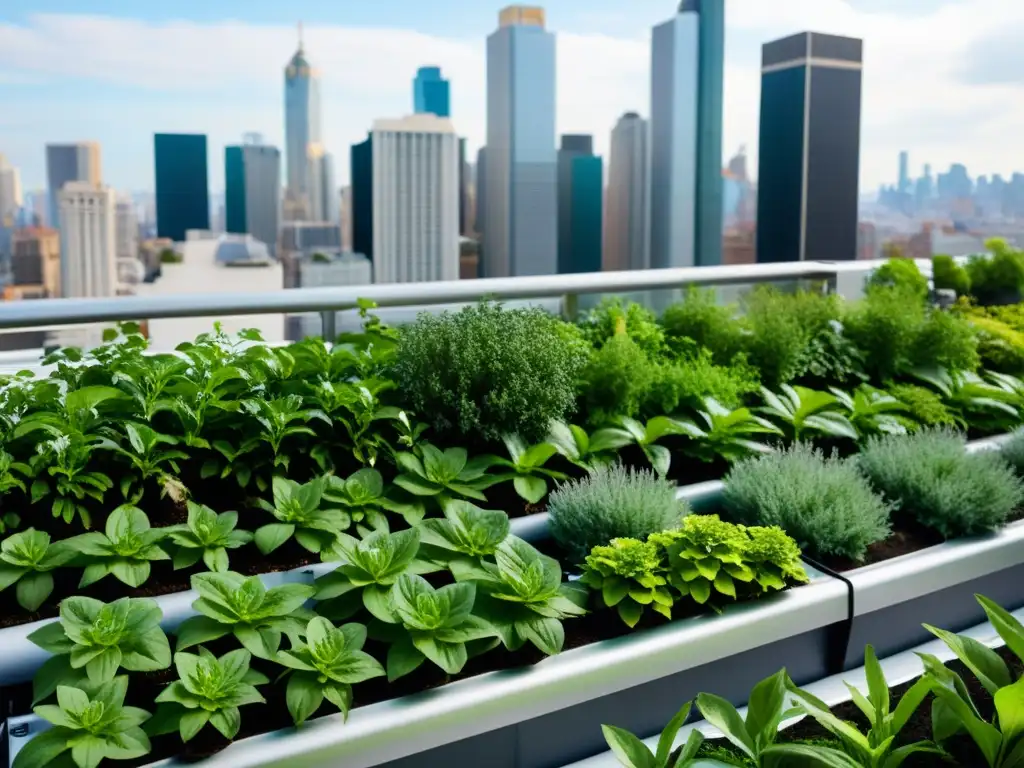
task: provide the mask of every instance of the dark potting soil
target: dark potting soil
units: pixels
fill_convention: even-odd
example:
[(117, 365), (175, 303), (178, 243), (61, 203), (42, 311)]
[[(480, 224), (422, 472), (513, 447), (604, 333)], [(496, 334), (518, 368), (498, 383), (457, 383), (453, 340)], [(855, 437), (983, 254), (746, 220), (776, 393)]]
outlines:
[[(963, 768), (978, 768), (986, 764), (984, 758), (971, 738), (965, 734), (957, 734), (943, 745), (949, 757), (930, 754), (914, 754), (903, 763), (904, 768), (950, 768), (957, 765)], [(920, 741), (929, 741), (932, 735), (931, 716), (931, 704), (933, 697), (929, 694), (897, 736), (894, 746), (898, 747)], [(842, 748), (831, 733), (810, 717), (806, 717), (798, 723), (782, 732), (779, 739), (779, 743), (805, 742), (828, 743), (836, 748)], [(961, 662), (955, 660), (946, 665), (962, 678), (982, 717), (991, 722), (994, 715), (993, 699)], [(832, 708), (832, 713), (843, 720), (853, 723), (863, 733), (867, 733), (868, 723), (862, 712), (850, 701)], [(1024, 668), (1019, 660), (1006, 646), (995, 650), (1010, 668), (1013, 679), (1018, 679)], [(717, 749), (736, 758), (740, 757), (723, 738), (706, 742), (702, 752), (708, 756)], [(890, 689), (891, 709), (895, 708), (902, 695), (915, 683), (916, 679)]]

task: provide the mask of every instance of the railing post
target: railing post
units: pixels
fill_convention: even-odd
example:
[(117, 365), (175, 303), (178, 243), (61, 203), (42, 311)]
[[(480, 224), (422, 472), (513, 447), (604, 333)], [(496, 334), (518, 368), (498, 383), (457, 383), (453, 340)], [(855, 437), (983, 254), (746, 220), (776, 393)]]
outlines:
[(338, 335), (336, 325), (336, 311), (333, 309), (321, 311), (322, 335), (325, 342), (333, 344)]

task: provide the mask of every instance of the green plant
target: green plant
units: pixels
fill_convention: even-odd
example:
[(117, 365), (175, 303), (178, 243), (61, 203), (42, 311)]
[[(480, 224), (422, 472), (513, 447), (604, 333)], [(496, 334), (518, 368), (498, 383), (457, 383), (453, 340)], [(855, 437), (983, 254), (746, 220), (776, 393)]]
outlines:
[(580, 581), (594, 591), (603, 606), (616, 609), (621, 620), (631, 628), (637, 626), (647, 606), (669, 620), (675, 599), (668, 587), (663, 549), (654, 543), (625, 538), (615, 538), (606, 546), (597, 546), (587, 555)]
[(743, 524), (778, 526), (795, 539), (800, 548), (813, 557), (838, 557), (861, 561), (870, 545), (888, 537), (890, 508), (873, 490), (854, 465), (801, 444), (796, 444), (784, 451), (742, 461), (734, 466), (725, 480), (723, 502), (730, 517)]
[(423, 313), (414, 324), (403, 328), (392, 371), (397, 385), (415, 412), (429, 419), (439, 433), (490, 440), (499, 439), (502, 434), (518, 434), (530, 442), (543, 439), (552, 419), (562, 419), (575, 407), (575, 382), (586, 360), (577, 347), (563, 343), (558, 327), (561, 321), (539, 309), (504, 309), (497, 304), (484, 303), (455, 312), (434, 316)]
[(123, 427), (128, 440), (127, 447), (112, 444), (116, 453), (126, 458), (132, 470), (120, 479), (120, 489), (125, 500), (136, 505), (143, 496), (147, 481), (154, 481), (158, 484), (162, 496), (166, 495), (177, 501), (184, 499), (186, 491), (177, 476), (180, 472), (179, 461), (189, 458), (189, 454), (174, 448), (180, 442), (174, 437), (159, 433), (147, 425), (128, 422)]
[(29, 612), (35, 612), (50, 595), (55, 587), (51, 571), (71, 561), (76, 555), (75, 551), (62, 542), (52, 543), (47, 533), (30, 528), (5, 538), (0, 546), (0, 591), (16, 584), (16, 598), (19, 605)]
[(617, 465), (596, 470), (588, 476), (559, 486), (548, 498), (549, 526), (552, 536), (573, 563), (581, 563), (594, 547), (604, 545), (616, 538), (635, 538), (643, 540), (650, 534), (675, 527), (690, 512), (687, 504), (676, 499), (676, 486), (648, 471), (635, 471)]
[(1008, 402), (1009, 398), (1006, 391), (986, 382), (976, 374), (969, 372), (952, 372), (940, 369), (916, 369), (912, 372), (915, 378), (934, 389), (942, 398), (944, 404), (958, 424), (965, 427), (977, 416), (995, 420), (1000, 429), (1018, 424), (1021, 419), (1018, 409)]
[(668, 474), (671, 463), (671, 453), (668, 448), (656, 443), (667, 436), (692, 434), (691, 423), (664, 416), (658, 416), (651, 419), (644, 424), (628, 417), (620, 417), (614, 421), (615, 426), (605, 427), (593, 433), (590, 437), (590, 449), (597, 453), (613, 453), (631, 445), (639, 447), (658, 475), (663, 477)]
[(888, 387), (886, 391), (906, 406), (908, 413), (900, 420), (909, 430), (914, 431), (922, 427), (937, 426), (952, 426), (957, 422), (938, 394), (926, 388), (911, 384), (896, 384)]
[(322, 507), (324, 481), (321, 477), (302, 484), (280, 476), (275, 476), (272, 483), (273, 493), (273, 504), (262, 499), (258, 500), (260, 507), (271, 514), (278, 522), (265, 525), (255, 531), (254, 540), (262, 554), (269, 554), (293, 537), (306, 550), (315, 553), (320, 553), (330, 550), (336, 538), (350, 522), (341, 510)]
[(444, 519), (425, 520), (418, 526), (421, 542), (418, 557), (447, 565), (454, 559), (478, 558), (494, 554), (499, 546), (509, 536), (510, 524), (508, 516), (502, 511), (481, 509), (466, 501), (450, 500), (444, 507)]
[(1005, 240), (994, 238), (986, 241), (985, 245), (992, 255), (971, 256), (966, 266), (966, 271), (970, 281), (972, 296), (983, 305), (1008, 303), (1008, 300), (1019, 301), (1024, 281), (1024, 253), (1009, 246)]
[(353, 521), (360, 535), (365, 535), (372, 531), (378, 530), (387, 532), (389, 528), (386, 512), (394, 512), (403, 516), (408, 524), (413, 525), (423, 518), (425, 511), (422, 503), (400, 501), (392, 498), (386, 493), (382, 475), (375, 469), (366, 467), (343, 479), (333, 475), (327, 476), (322, 499), (323, 505), (337, 505), (349, 519), (342, 528), (347, 529)]
[(386, 664), (388, 680), (393, 681), (413, 671), (428, 660), (449, 674), (458, 674), (469, 659), (468, 643), (495, 637), (496, 629), (473, 613), (477, 590), (474, 583), (466, 582), (447, 585), (436, 589), (420, 576), (404, 572), (397, 580), (375, 614), (383, 623), (383, 634), (393, 641), (388, 651)]
[[(1010, 439), (1003, 443), (1000, 447), (1000, 452), (1003, 458), (1015, 472), (1020, 477), (1024, 477), (1024, 429), (1019, 429), (1013, 433)], [(0, 558), (4, 557), (0, 554)]]
[[(31, 502), (36, 503), (50, 495), (54, 496), (51, 506), (51, 512), (54, 518), (62, 518), (67, 524), (78, 517), (87, 530), (92, 524), (91, 514), (84, 500), (89, 499), (102, 503), (106, 492), (113, 487), (113, 481), (105, 474), (87, 469), (92, 455), (93, 444), (78, 436), (61, 435), (37, 445), (31, 465), (36, 478), (30, 488)], [(44, 477), (53, 478), (52, 486)]]
[(175, 569), (192, 567), (201, 559), (209, 571), (226, 572), (230, 567), (228, 549), (238, 549), (253, 540), (253, 534), (248, 531), (237, 529), (238, 512), (229, 511), (218, 514), (208, 507), (189, 501), (187, 523), (173, 528), (169, 533), (170, 540), (176, 547), (172, 560)]
[(42, 665), (33, 681), (33, 695), (36, 702), (46, 699), (60, 685), (80, 685), (85, 678), (96, 685), (112, 680), (120, 668), (134, 673), (156, 671), (169, 667), (171, 660), (169, 643), (160, 625), (162, 612), (154, 600), (139, 598), (122, 598), (108, 604), (86, 597), (71, 597), (62, 601), (60, 608), (60, 621), (48, 624), (29, 635), (29, 640), (54, 656)]
[(868, 281), (867, 288), (870, 291), (878, 287), (889, 287), (897, 289), (903, 292), (908, 296), (923, 302), (928, 298), (929, 292), (928, 280), (921, 272), (913, 260), (902, 258), (891, 258), (883, 265), (874, 271)]
[(743, 329), (741, 323), (736, 319), (736, 307), (719, 305), (715, 289), (703, 289), (692, 286), (686, 290), (683, 300), (668, 307), (662, 315), (661, 320), (669, 346), (675, 349), (677, 353), (688, 352), (691, 344), (709, 351), (716, 365), (729, 365), (743, 348)]
[(856, 432), (861, 437), (874, 434), (904, 434), (908, 430), (895, 414), (905, 412), (908, 408), (896, 397), (862, 383), (854, 392), (845, 392), (836, 388), (831, 389), (839, 406), (846, 411), (845, 416)]
[(536, 504), (548, 494), (548, 480), (565, 480), (568, 476), (556, 470), (545, 468), (545, 464), (558, 453), (558, 447), (547, 441), (530, 446), (516, 435), (507, 435), (502, 438), (509, 455), (509, 459), (498, 458), (493, 465), (508, 469), (517, 494), (528, 503)]
[(670, 363), (664, 363), (654, 367), (652, 378), (641, 403), (640, 413), (647, 417), (665, 414), (676, 414), (698, 409), (707, 398), (713, 398), (727, 406), (734, 408), (740, 406), (746, 397), (759, 391), (760, 383), (757, 370), (747, 363), (745, 354), (739, 352), (728, 366), (715, 365), (710, 350), (702, 349), (693, 355), (688, 355)]
[(569, 425), (564, 422), (557, 421), (551, 423), (546, 441), (555, 447), (556, 451), (563, 457), (576, 466), (588, 471), (593, 471), (596, 467), (607, 466), (614, 461), (609, 455), (596, 453), (591, 446), (591, 439), (586, 430), (576, 425)]
[[(24, 493), (28, 492), (24, 481), (32, 475), (32, 467), (25, 463), (16, 461), (10, 453), (0, 449), (0, 494), (6, 494), (16, 489)], [(15, 512), (2, 512), (0, 516), (0, 534), (5, 533), (11, 528), (17, 528), (21, 522), (21, 517)]]
[(857, 465), (874, 488), (894, 504), (900, 514), (949, 538), (975, 534), (994, 529), (1003, 525), (1024, 497), (1024, 486), (997, 452), (966, 453), (963, 436), (945, 429), (930, 429), (906, 436), (883, 436), (869, 439), (857, 459)]
[(932, 274), (933, 284), (936, 290), (954, 290), (958, 296), (965, 296), (970, 293), (971, 285), (970, 277), (965, 269), (956, 263), (952, 256), (946, 255), (934, 255), (932, 259)]
[(139, 587), (150, 578), (152, 561), (170, 560), (170, 556), (161, 548), (160, 543), (167, 535), (166, 529), (151, 529), (148, 517), (137, 507), (122, 505), (113, 511), (106, 520), (104, 533), (92, 532), (79, 535), (66, 540), (66, 545), (76, 551), (76, 560), (86, 565), (78, 587), (85, 587), (110, 574), (123, 583), (132, 587)]
[(509, 651), (517, 651), (528, 642), (549, 656), (561, 652), (564, 642), (564, 630), (561, 620), (585, 614), (586, 592), (562, 581), (562, 570), (557, 560), (539, 553), (533, 546), (514, 536), (507, 536), (493, 552), (494, 563), (482, 560), (475, 564), (462, 561), (453, 564), (452, 570), (458, 581), (472, 580), (477, 585), (477, 597), (474, 612), (496, 630), (502, 642)]
[(659, 736), (656, 751), (652, 753), (650, 749), (633, 734), (621, 728), (602, 724), (602, 730), (606, 741), (614, 754), (625, 768), (690, 768), (695, 765), (695, 758), (703, 742), (703, 736), (699, 730), (692, 729), (684, 745), (677, 749), (673, 748), (678, 732), (689, 717), (692, 707), (692, 701), (685, 703)]
[(208, 722), (229, 741), (236, 736), (241, 726), (240, 706), (266, 702), (255, 686), (269, 682), (265, 676), (249, 668), (251, 656), (247, 650), (240, 649), (229, 652), (218, 658), (204, 648), (200, 648), (199, 655), (179, 652), (174, 655), (174, 662), (179, 678), (162, 691), (154, 700), (160, 705), (146, 729), (154, 736), (177, 730), (183, 742), (191, 741)]
[(336, 628), (327, 620), (321, 617), (314, 617), (305, 629), (306, 640), (287, 651), (279, 651), (276, 661), (293, 671), (289, 674), (286, 695), (287, 706), (295, 724), (300, 725), (318, 711), (325, 698), (347, 717), (352, 701), (352, 684), (385, 675), (385, 671), (378, 661), (362, 650), (367, 634), (365, 626), (353, 622)]
[(221, 573), (203, 573), (192, 576), (192, 588), (200, 594), (192, 607), (200, 614), (184, 620), (176, 632), (176, 650), (180, 651), (204, 643), (210, 642), (231, 634), (256, 657), (272, 660), (279, 649), (282, 633), (292, 638), (299, 636), (306, 626), (308, 613), (301, 607), (315, 592), (312, 586), (297, 583), (285, 584), (267, 589), (258, 577), (245, 577), (233, 572)]
[(838, 411), (839, 399), (833, 394), (782, 384), (778, 395), (762, 387), (762, 396), (767, 404), (759, 410), (784, 425), (788, 438), (794, 441), (798, 441), (808, 436), (841, 437), (857, 440), (858, 434), (846, 416)]
[(596, 349), (600, 349), (617, 335), (624, 333), (636, 343), (643, 353), (653, 360), (664, 354), (666, 350), (665, 330), (657, 321), (653, 312), (639, 303), (633, 302), (624, 302), (620, 297), (604, 298), (596, 308), (584, 313), (578, 324), (588, 342)]
[(53, 726), (32, 738), (18, 753), (13, 762), (13, 768), (45, 768), (70, 751), (72, 763), (79, 768), (96, 768), (104, 760), (132, 760), (147, 755), (151, 749), (149, 738), (140, 726), (150, 718), (150, 713), (139, 708), (123, 706), (128, 684), (127, 676), (120, 676), (87, 691), (77, 687), (61, 686), (57, 688), (57, 704), (36, 706), (34, 712)]
[(486, 474), (496, 462), (495, 457), (483, 456), (469, 460), (467, 452), (464, 448), (451, 448), (443, 450), (426, 443), (420, 447), (422, 458), (411, 452), (398, 453), (395, 458), (401, 473), (394, 479), (396, 485), (416, 497), (433, 498), (443, 504), (447, 499), (463, 497), (486, 501), (483, 491), (502, 479), (498, 476)]
[(713, 398), (707, 398), (697, 413), (700, 424), (689, 422), (688, 436), (692, 438), (683, 449), (686, 455), (693, 456), (707, 463), (720, 457), (732, 462), (754, 455), (771, 452), (773, 447), (752, 438), (756, 436), (769, 434), (782, 436), (782, 431), (768, 420), (756, 415), (746, 408), (728, 409)]
[(639, 414), (655, 382), (658, 368), (638, 344), (623, 331), (613, 336), (594, 353), (579, 377), (579, 389), (583, 406), (589, 423), (598, 425), (619, 417), (635, 417)]

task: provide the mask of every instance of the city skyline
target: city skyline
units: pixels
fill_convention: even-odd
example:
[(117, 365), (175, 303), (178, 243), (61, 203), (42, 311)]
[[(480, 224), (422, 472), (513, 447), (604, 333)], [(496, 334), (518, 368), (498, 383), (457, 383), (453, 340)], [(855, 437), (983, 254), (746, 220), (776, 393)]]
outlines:
[[(153, 190), (150, 136), (159, 131), (207, 133), (212, 157), (249, 130), (261, 131), (272, 146), (284, 147), (280, 107), (280, 67), (296, 50), (294, 9), (224, 2), (214, 12), (188, 0), (175, 6), (173, 24), (122, 0), (46, 0), (33, 6), (44, 14), (6, 14), (0, 21), (0, 96), (10, 108), (0, 118), (0, 149), (20, 171), (26, 191), (44, 186), (43, 144), (95, 140), (104, 147), (104, 181), (119, 189)], [(871, 189), (891, 179), (892, 157), (905, 147), (940, 170), (961, 161), (976, 173), (1009, 173), (1014, 163), (1001, 152), (1024, 122), (1009, 101), (1019, 87), (1008, 81), (1014, 64), (993, 54), (988, 76), (972, 51), (981, 41), (1024, 21), (1024, 12), (1002, 0), (974, 0), (971, 11), (955, 0), (917, 0), (895, 15), (875, 0), (734, 0), (727, 7), (724, 150), (727, 156), (746, 143), (756, 169), (759, 44), (804, 28), (865, 38), (865, 99), (861, 188)], [(358, 142), (375, 117), (409, 112), (409, 82), (420, 66), (439, 65), (452, 86), (452, 117), (471, 158), (483, 141), (485, 121), (484, 47), (500, 4), (472, 6), (460, 0), (441, 0), (435, 11), (460, 9), (457, 21), (445, 26), (401, 2), (341, 12), (320, 1), (303, 4), (305, 48), (323, 74), (325, 145), (334, 150)], [(626, 110), (648, 116), (650, 28), (676, 9), (671, 0), (639, 0), (634, 13), (619, 13), (611, 2), (554, 1), (547, 5), (548, 27), (558, 35), (558, 133), (589, 133), (595, 137), (595, 153), (606, 156), (612, 127)], [(211, 163), (211, 191), (224, 189), (222, 168)], [(340, 185), (350, 176), (343, 150), (335, 173)], [(69, 9), (107, 16), (68, 16)], [(58, 45), (67, 55), (51, 54)]]

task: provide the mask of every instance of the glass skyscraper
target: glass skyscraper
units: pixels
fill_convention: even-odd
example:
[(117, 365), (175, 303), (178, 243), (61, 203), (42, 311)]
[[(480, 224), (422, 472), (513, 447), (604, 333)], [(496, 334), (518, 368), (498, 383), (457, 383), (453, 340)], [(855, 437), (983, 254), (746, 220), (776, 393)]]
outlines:
[(722, 130), (725, 28), (725, 0), (681, 0), (676, 17), (653, 28), (652, 38), (650, 212), (651, 222), (650, 259), (653, 268), (716, 265), (721, 263), (722, 239)]
[(169, 238), (176, 242), (184, 242), (187, 229), (206, 230), (210, 229), (207, 152), (207, 137), (202, 134), (155, 134), (154, 140), (157, 234), (159, 238)]
[(311, 194), (309, 156), (310, 147), (321, 143), (321, 114), (319, 72), (311, 66), (304, 52), (300, 26), (300, 35), (298, 49), (287, 65), (285, 71), (285, 151), (287, 194), (290, 200), (301, 205), (308, 216), (311, 205)]
[(271, 253), (276, 253), (280, 226), (280, 151), (275, 147), (252, 143), (239, 146), (225, 147), (225, 230), (230, 233), (249, 234), (266, 244)]
[(498, 29), (487, 38), (487, 142), (484, 199), (486, 203), (482, 273), (484, 277), (554, 274), (557, 270), (557, 163), (555, 113), (556, 67), (554, 34), (546, 30), (544, 10), (536, 7), (510, 6), (500, 12)]
[(365, 256), (372, 261), (374, 252), (373, 241), (373, 142), (371, 134), (365, 141), (351, 147), (350, 162), (351, 188), (351, 214), (352, 250)]
[(450, 88), (449, 81), (443, 78), (440, 67), (421, 67), (418, 71), (413, 83), (415, 113), (430, 113), (442, 117), (450, 117)]
[(593, 154), (593, 138), (588, 135), (563, 135), (558, 157), (558, 270), (560, 274), (595, 272), (601, 271), (602, 257), (604, 181), (602, 158)]

